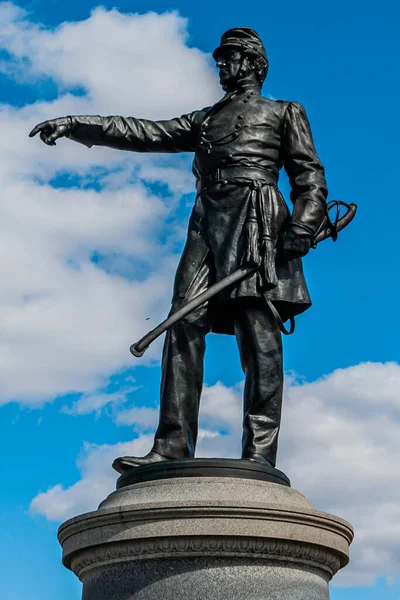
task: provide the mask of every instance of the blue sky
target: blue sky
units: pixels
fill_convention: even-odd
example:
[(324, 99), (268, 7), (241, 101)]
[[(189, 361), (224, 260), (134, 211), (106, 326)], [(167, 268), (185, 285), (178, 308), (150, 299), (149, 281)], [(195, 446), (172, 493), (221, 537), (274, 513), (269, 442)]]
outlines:
[[(0, 499), (2, 586), (4, 599), (44, 600), (79, 598), (79, 582), (62, 567), (56, 533), (58, 525), (68, 517), (93, 508), (114, 486), (111, 459), (123, 453), (148, 451), (157, 416), (160, 344), (138, 362), (129, 355), (128, 346), (167, 314), (173, 278), (193, 200), (190, 156), (150, 157), (96, 148), (90, 150), (64, 140), (51, 149), (26, 135), (39, 120), (67, 114), (129, 114), (151, 118), (172, 117), (215, 101), (221, 94), (210, 55), (223, 31), (233, 26), (252, 26), (260, 32), (270, 57), (270, 72), (262, 93), (277, 99), (298, 100), (307, 108), (317, 149), (326, 170), (331, 198), (359, 204), (358, 217), (335, 245), (327, 240), (305, 259), (305, 268), (314, 306), (298, 319), (296, 336), (285, 341), (286, 395), (279, 465), (316, 506), (351, 520), (357, 531), (350, 566), (334, 580), (332, 600), (391, 600), (400, 596), (400, 479), (397, 458), (400, 448), (400, 369), (398, 299), (397, 141), (400, 135), (398, 65), (400, 11), (394, 3), (336, 2), (328, 7), (319, 2), (249, 3), (204, 0), (198, 7), (187, 1), (146, 0), (96, 4), (89, 0), (72, 1), (36, 0), (30, 2), (0, 3), (0, 37), (1, 207), (6, 251), (1, 253), (2, 294), (0, 419), (3, 492)], [(240, 390), (242, 375), (233, 338), (209, 335), (199, 455), (238, 456), (240, 439)], [(281, 189), (288, 198), (288, 183), (282, 174)]]

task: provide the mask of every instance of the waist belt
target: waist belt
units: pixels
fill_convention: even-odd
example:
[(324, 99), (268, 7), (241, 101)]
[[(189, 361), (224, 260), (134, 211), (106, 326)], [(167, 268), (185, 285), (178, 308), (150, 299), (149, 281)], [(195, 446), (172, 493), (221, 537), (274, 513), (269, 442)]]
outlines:
[(215, 182), (220, 181), (236, 179), (240, 179), (261, 180), (267, 182), (265, 183), (275, 185), (277, 182), (277, 178), (272, 172), (262, 168), (253, 167), (227, 166), (211, 170), (205, 174), (201, 174), (200, 180), (202, 187), (206, 187)]

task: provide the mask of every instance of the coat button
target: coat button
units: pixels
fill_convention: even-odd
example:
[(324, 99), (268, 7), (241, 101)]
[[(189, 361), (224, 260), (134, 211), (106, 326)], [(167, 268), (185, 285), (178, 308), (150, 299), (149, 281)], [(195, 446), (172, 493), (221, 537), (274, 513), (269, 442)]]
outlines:
[(236, 129), (241, 129), (241, 126), (238, 122), (235, 126)]
[(243, 101), (243, 103), (247, 103), (248, 101), (248, 100), (246, 97)]
[(237, 118), (238, 120), (242, 120), (244, 118), (243, 115), (238, 115)]

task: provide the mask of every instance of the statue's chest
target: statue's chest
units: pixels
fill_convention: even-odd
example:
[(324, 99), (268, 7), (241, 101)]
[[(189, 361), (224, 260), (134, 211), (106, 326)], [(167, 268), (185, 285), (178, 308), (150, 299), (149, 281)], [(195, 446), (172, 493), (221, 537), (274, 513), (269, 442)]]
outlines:
[(240, 96), (220, 106), (217, 104), (207, 113), (201, 125), (199, 139), (199, 147), (205, 149), (210, 146), (215, 147), (221, 145), (230, 144), (239, 139), (243, 131), (249, 128), (258, 127), (265, 127), (274, 129), (277, 125), (276, 120), (265, 109), (257, 96), (250, 94)]

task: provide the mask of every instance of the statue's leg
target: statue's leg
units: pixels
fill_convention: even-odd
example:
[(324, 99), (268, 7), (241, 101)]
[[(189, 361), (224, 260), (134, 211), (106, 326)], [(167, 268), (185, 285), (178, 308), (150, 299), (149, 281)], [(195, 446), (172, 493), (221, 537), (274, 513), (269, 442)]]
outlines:
[(129, 469), (166, 460), (193, 458), (197, 439), (199, 403), (203, 380), (203, 364), (205, 348), (205, 336), (207, 331), (203, 323), (207, 317), (207, 309), (203, 308), (199, 311), (206, 314), (196, 323), (184, 320), (177, 323), (167, 331), (163, 351), (160, 408), (160, 419), (152, 450), (144, 457), (127, 456), (119, 457), (114, 461), (113, 466), (119, 473), (123, 473)]
[(163, 351), (160, 408), (160, 419), (152, 450), (144, 457), (127, 456), (117, 458), (112, 465), (121, 474), (131, 468), (171, 459), (193, 458), (197, 439), (199, 403), (203, 380), (203, 364), (205, 349), (205, 336), (208, 330), (205, 324), (208, 320), (207, 307), (203, 306), (189, 317), (177, 323), (167, 331)]
[(160, 410), (160, 421), (155, 437), (153, 451), (172, 459), (190, 458), (194, 456), (198, 430), (198, 420), (199, 404), (203, 381), (203, 366), (205, 347), (205, 335), (206, 331), (202, 326), (183, 320), (167, 331), (163, 353)]
[[(205, 348), (205, 336), (209, 328), (208, 306), (204, 305), (167, 330), (163, 352), (160, 409), (160, 419), (152, 450), (145, 457), (118, 457), (113, 464), (114, 468), (121, 473), (133, 467), (142, 466), (169, 459), (193, 458), (197, 439), (199, 403), (203, 380), (203, 364)], [(189, 243), (188, 251), (184, 253), (176, 275), (175, 288), (176, 292), (171, 313), (206, 289), (214, 280), (212, 258), (203, 242), (199, 252), (190, 253), (191, 247)]]
[(280, 331), (274, 318), (262, 301), (249, 299), (240, 303), (240, 307), (235, 318), (235, 333), (240, 352), (242, 367), (245, 375), (243, 436), (243, 452), (242, 457), (261, 461), (265, 459), (275, 467), (280, 423), (283, 387), (282, 345)]
[[(153, 452), (171, 459), (194, 458), (198, 430), (198, 418), (200, 397), (203, 383), (203, 367), (205, 348), (205, 336), (209, 328), (208, 305), (203, 305), (173, 326), (167, 331), (163, 349), (161, 386), (160, 393), (160, 419), (154, 442)], [(188, 265), (187, 253), (184, 253), (176, 276), (175, 289), (185, 289), (185, 295), (174, 299), (171, 313), (206, 289), (213, 280), (213, 267), (211, 255), (205, 250), (191, 256), (198, 269), (193, 276)]]

